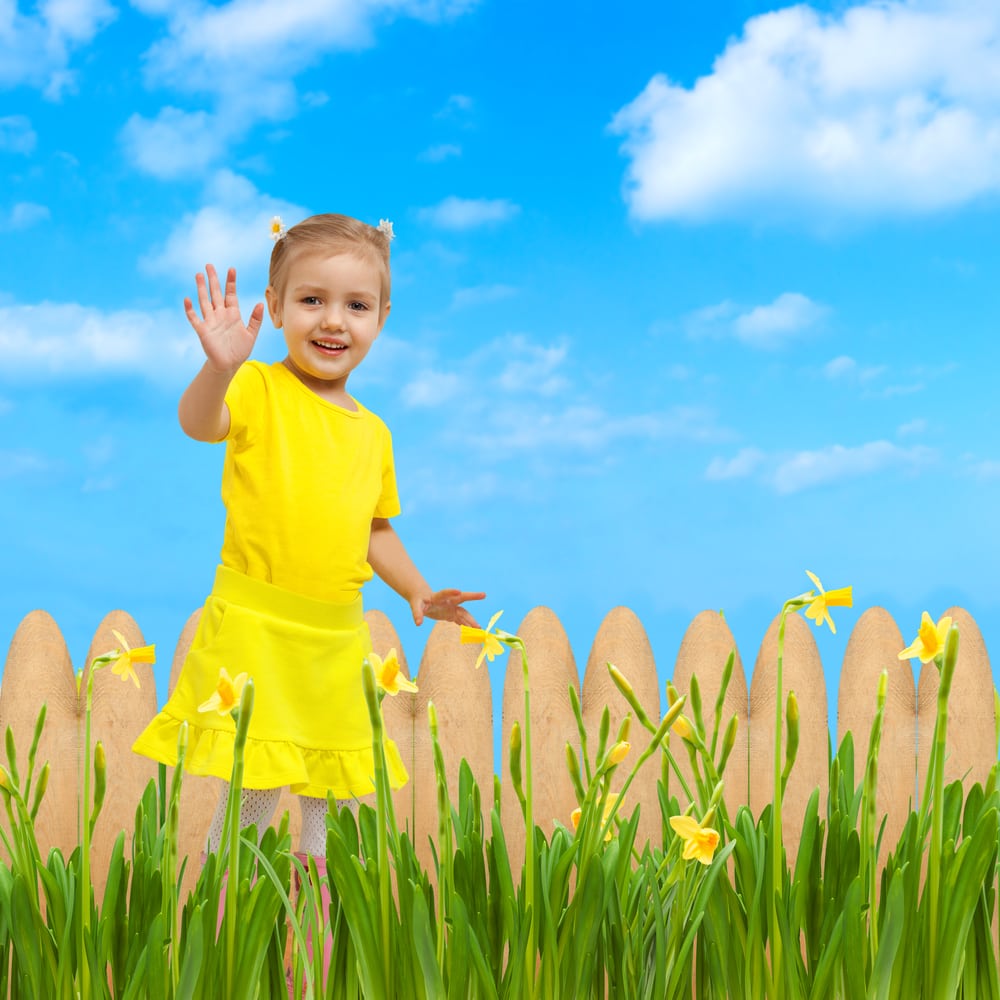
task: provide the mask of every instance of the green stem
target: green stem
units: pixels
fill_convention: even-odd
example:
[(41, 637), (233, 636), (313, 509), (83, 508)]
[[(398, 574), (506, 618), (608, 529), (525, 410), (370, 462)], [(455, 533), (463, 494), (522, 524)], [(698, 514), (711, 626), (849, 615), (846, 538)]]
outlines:
[(944, 808), (944, 767), (946, 736), (948, 720), (948, 700), (958, 652), (958, 629), (953, 625), (947, 636), (943, 661), (940, 665), (940, 681), (937, 700), (937, 712), (930, 766), (933, 770), (933, 793), (930, 852), (928, 862), (929, 922), (928, 947), (928, 989), (934, 989), (939, 928), (940, 885)]
[(224, 919), (226, 927), (226, 982), (229, 995), (235, 995), (237, 910), (239, 883), (240, 821), (244, 768), (244, 753), (254, 701), (254, 687), (252, 679), (248, 679), (243, 688), (239, 707), (236, 713), (236, 732), (234, 740), (233, 767), (230, 785), (230, 794), (226, 815), (228, 842), (228, 866), (229, 878), (225, 904)]
[(516, 644), (520, 651), (524, 693), (524, 738), (526, 786), (525, 823), (526, 832), (525, 853), (525, 893), (527, 905), (530, 909), (530, 923), (525, 955), (525, 970), (529, 998), (534, 998), (538, 927), (537, 902), (535, 898), (535, 843), (533, 813), (533, 776), (530, 708), (530, 688), (527, 653), (523, 641), (517, 640)]
[(776, 681), (774, 771), (774, 796), (772, 808), (771, 852), (772, 872), (772, 889), (770, 901), (770, 928), (773, 980), (775, 995), (780, 996), (781, 985), (782, 953), (777, 914), (778, 901), (782, 886), (783, 847), (782, 840), (782, 717), (783, 695), (783, 661), (786, 621), (789, 605), (786, 601), (780, 614), (778, 635)]
[(90, 815), (90, 797), (91, 791), (90, 780), (93, 680), (95, 671), (93, 662), (88, 673), (85, 712), (83, 779), (81, 870), (79, 892), (81, 918), (79, 936), (80, 988), (82, 997), (88, 997), (90, 993), (90, 980), (86, 952), (86, 940), (90, 925), (90, 852), (91, 848)]

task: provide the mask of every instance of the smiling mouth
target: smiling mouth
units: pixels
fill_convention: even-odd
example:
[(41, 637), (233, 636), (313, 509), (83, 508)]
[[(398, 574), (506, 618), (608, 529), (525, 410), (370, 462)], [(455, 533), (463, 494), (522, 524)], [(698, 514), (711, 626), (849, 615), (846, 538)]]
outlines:
[(311, 344), (322, 352), (332, 355), (343, 351), (347, 349), (345, 344), (314, 340)]

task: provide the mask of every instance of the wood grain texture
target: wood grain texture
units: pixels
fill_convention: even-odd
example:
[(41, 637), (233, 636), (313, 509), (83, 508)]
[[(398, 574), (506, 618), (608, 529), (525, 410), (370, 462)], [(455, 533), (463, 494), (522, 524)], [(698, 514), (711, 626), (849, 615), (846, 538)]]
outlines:
[[(205, 777), (184, 773), (181, 780), (178, 840), (178, 854), (179, 862), (186, 857), (187, 861), (182, 887), (185, 892), (193, 889), (201, 870), (201, 855), (205, 849), (212, 818), (225, 783), (215, 777)], [(201, 609), (197, 609), (187, 620), (176, 645), (169, 678), (167, 696), (172, 693), (185, 659), (192, 643), (201, 617)]]
[[(0, 689), (0, 731), (6, 732), (8, 725), (13, 733), (22, 784), (27, 770), (27, 759), (38, 714), (43, 704), (47, 704), (47, 715), (36, 757), (35, 780), (47, 760), (51, 768), (47, 789), (36, 819), (36, 832), (42, 859), (46, 858), (52, 848), (58, 848), (67, 859), (79, 842), (78, 802), (81, 768), (82, 732), (82, 702), (78, 699), (72, 662), (63, 637), (56, 623), (48, 613), (37, 609), (27, 615), (16, 630), (9, 648)], [(7, 828), (6, 810), (0, 809), (1, 822)]]
[(448, 793), (453, 805), (458, 807), (459, 775), (462, 758), (466, 759), (480, 788), (482, 807), (487, 817), (492, 806), (493, 786), (493, 710), (488, 668), (475, 668), (479, 647), (459, 643), (459, 626), (439, 621), (434, 626), (427, 643), (416, 680), (419, 690), (410, 700), (413, 722), (411, 783), (412, 787), (412, 807), (409, 813), (397, 812), (397, 821), (401, 829), (409, 828), (418, 856), (428, 871), (432, 871), (431, 839), (437, 842), (438, 820), (437, 782), (427, 706), (433, 702), (437, 715)]
[[(112, 673), (110, 666), (101, 667), (94, 675), (92, 711), (92, 749), (99, 740), (105, 748), (108, 780), (105, 803), (95, 826), (92, 855), (93, 880), (98, 900), (102, 898), (114, 841), (120, 831), (125, 831), (125, 857), (131, 856), (131, 839), (134, 829), (136, 807), (148, 783), (156, 778), (157, 765), (149, 759), (132, 752), (131, 745), (158, 709), (153, 669), (150, 664), (136, 663), (134, 668), (140, 687)], [(95, 657), (120, 647), (112, 629), (121, 634), (132, 649), (146, 644), (142, 632), (129, 614), (119, 610), (108, 614), (98, 626), (89, 648), (81, 691), (86, 692), (89, 667)]]
[[(819, 788), (820, 803), (825, 803), (828, 790), (828, 763), (829, 732), (826, 689), (822, 666), (812, 628), (800, 614), (792, 613), (787, 616), (783, 665), (781, 745), (786, 746), (785, 708), (788, 692), (795, 691), (800, 710), (800, 740), (796, 760), (787, 785), (783, 802), (783, 836), (787, 857), (793, 859), (797, 852), (806, 805), (814, 789)], [(774, 798), (774, 764), (778, 637), (780, 615), (775, 617), (765, 635), (755, 665), (750, 691), (750, 767), (749, 786), (751, 811), (757, 817)]]
[[(975, 782), (984, 783), (997, 754), (994, 706), (994, 688), (989, 658), (980, 630), (971, 615), (962, 608), (953, 607), (944, 611), (959, 629), (959, 651), (950, 694), (946, 737), (945, 784), (961, 779), (966, 792)], [(919, 794), (923, 793), (933, 736), (939, 686), (939, 674), (934, 662), (921, 665), (917, 695), (918, 775)]]
[(873, 606), (860, 616), (849, 639), (839, 681), (837, 747), (849, 731), (853, 737), (855, 761), (854, 783), (863, 782), (872, 724), (876, 713), (879, 679), (883, 669), (888, 671), (888, 684), (878, 765), (876, 801), (879, 820), (885, 817), (886, 825), (880, 852), (880, 864), (897, 843), (911, 806), (916, 803), (916, 690), (911, 665), (899, 661), (898, 654), (905, 644), (897, 624), (886, 609)]
[[(652, 649), (645, 631), (637, 616), (627, 608), (617, 607), (607, 614), (597, 633), (588, 660), (584, 678), (581, 708), (591, 754), (595, 753), (601, 719), (605, 706), (609, 708), (610, 727), (609, 746), (613, 741), (622, 721), (631, 709), (611, 678), (607, 666), (610, 662), (628, 679), (640, 704), (655, 727), (660, 719), (659, 684)], [(631, 815), (637, 805), (641, 809), (637, 840), (641, 843), (648, 841), (658, 843), (663, 835), (656, 787), (660, 772), (660, 753), (655, 753), (645, 763), (637, 775), (620, 807), (622, 817)], [(631, 753), (617, 769), (611, 784), (611, 791), (619, 792), (636, 758), (648, 744), (651, 734), (633, 718), (630, 728)]]
[[(680, 694), (689, 695), (691, 678), (697, 676), (701, 695), (709, 745), (714, 724), (714, 708), (721, 686), (723, 672), (730, 653), (735, 650), (734, 668), (723, 702), (719, 736), (720, 743), (731, 718), (735, 715), (738, 721), (737, 737), (723, 776), (725, 801), (730, 818), (734, 817), (738, 807), (749, 804), (749, 701), (745, 674), (740, 655), (730, 629), (720, 613), (706, 610), (698, 614), (688, 627), (681, 644), (674, 670), (673, 682)], [(674, 736), (671, 741), (671, 748), (686, 779), (690, 784), (692, 773), (688, 755), (681, 740)], [(693, 721), (693, 714), (689, 701), (684, 714)], [(674, 782), (670, 790), (680, 798), (681, 790)], [(682, 809), (688, 804), (681, 801)]]
[[(527, 614), (518, 631), (527, 651), (530, 691), (534, 823), (550, 837), (556, 821), (568, 826), (576, 801), (566, 764), (565, 747), (567, 742), (578, 748), (579, 736), (568, 693), (571, 684), (579, 691), (579, 677), (567, 635), (555, 612), (545, 607), (536, 607)], [(519, 654), (515, 650), (508, 658), (504, 687), (502, 721), (504, 754), (501, 807), (504, 832), (513, 871), (518, 872), (523, 865), (525, 838), (524, 821), (509, 776), (506, 754), (513, 722), (518, 721), (524, 732), (524, 695), (523, 672)]]

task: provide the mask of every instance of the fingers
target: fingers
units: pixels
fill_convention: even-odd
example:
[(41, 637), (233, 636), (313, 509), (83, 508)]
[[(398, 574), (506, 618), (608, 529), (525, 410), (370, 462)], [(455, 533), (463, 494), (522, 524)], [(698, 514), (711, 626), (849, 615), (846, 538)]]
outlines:
[(262, 324), (264, 312), (264, 307), (263, 303), (257, 303), (254, 307), (252, 311), (247, 325), (247, 329), (251, 336), (256, 339)]
[(209, 264), (206, 267), (206, 272), (209, 288), (211, 295), (211, 303), (214, 308), (224, 304), (224, 297), (217, 272), (213, 265)]
[(200, 272), (196, 277), (197, 297), (202, 317), (207, 317), (210, 311), (210, 300), (205, 278)]

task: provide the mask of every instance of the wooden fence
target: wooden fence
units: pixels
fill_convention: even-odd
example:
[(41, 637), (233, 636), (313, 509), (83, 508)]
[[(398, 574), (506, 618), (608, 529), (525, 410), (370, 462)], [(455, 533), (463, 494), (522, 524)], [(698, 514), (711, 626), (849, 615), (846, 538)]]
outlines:
[[(803, 810), (813, 788), (827, 789), (829, 738), (854, 732), (857, 781), (864, 761), (880, 671), (888, 667), (890, 680), (880, 761), (878, 799), (887, 820), (886, 843), (894, 843), (925, 775), (936, 706), (937, 672), (932, 663), (923, 667), (916, 686), (909, 665), (896, 659), (906, 642), (889, 612), (875, 606), (860, 616), (847, 646), (841, 670), (836, 727), (828, 717), (825, 677), (811, 626), (798, 614), (787, 619), (783, 688), (797, 692), (801, 716), (801, 749), (785, 795), (785, 829), (790, 851), (794, 851)], [(407, 762), (412, 781), (396, 797), (397, 816), (410, 827), (427, 866), (432, 858), (428, 838), (436, 832), (435, 776), (427, 718), (428, 702), (435, 703), (451, 792), (457, 796), (459, 763), (467, 758), (489, 809), (494, 779), (494, 726), (499, 722), (505, 735), (523, 714), (522, 670), (516, 653), (508, 659), (500, 719), (495, 716), (487, 667), (474, 669), (478, 648), (459, 645), (457, 627), (439, 622), (431, 632), (418, 670), (419, 694), (385, 699), (386, 726)], [(0, 730), (11, 726), (23, 765), (39, 707), (47, 702), (47, 720), (38, 757), (51, 763), (51, 779), (37, 822), (41, 850), (58, 847), (68, 854), (77, 844), (84, 701), (77, 693), (73, 666), (58, 626), (46, 612), (34, 611), (23, 620), (13, 637), (0, 687)], [(579, 672), (564, 629), (550, 609), (532, 609), (518, 628), (529, 654), (534, 770), (535, 822), (550, 831), (555, 821), (567, 823), (576, 804), (565, 763), (565, 745), (580, 743), (567, 692), (571, 684), (580, 692)], [(95, 831), (94, 870), (99, 889), (117, 832), (132, 830), (136, 803), (157, 766), (130, 752), (130, 745), (158, 708), (152, 668), (139, 665), (140, 689), (103, 670), (94, 678), (93, 739), (104, 742), (108, 765), (108, 797)], [(748, 803), (756, 816), (772, 798), (777, 618), (761, 642), (749, 688), (738, 652), (721, 724), (736, 714), (740, 732), (726, 772), (725, 798), (731, 810)], [(946, 780), (983, 781), (997, 756), (993, 680), (986, 648), (976, 623), (963, 609), (951, 609), (962, 639), (951, 698)], [(629, 708), (607, 674), (606, 663), (613, 662), (630, 681), (651, 719), (666, 709), (653, 653), (640, 620), (627, 608), (615, 608), (603, 620), (586, 663), (580, 703), (592, 747), (605, 704), (610, 708), (613, 735)], [(711, 714), (734, 638), (719, 613), (705, 611), (690, 622), (671, 674), (678, 689), (686, 693), (693, 675), (699, 678), (706, 714)], [(217, 780), (186, 777), (182, 795), (181, 850), (197, 862), (218, 793)], [(642, 804), (640, 837), (661, 836), (656, 790), (661, 765), (654, 754), (629, 790), (629, 805)], [(144, 640), (131, 616), (115, 610), (97, 628), (87, 660), (117, 645), (110, 630), (118, 629), (134, 647)], [(513, 865), (523, 858), (524, 828), (510, 782), (502, 775), (502, 818)], [(378, 610), (367, 613), (376, 652), (401, 645), (390, 620)], [(197, 625), (197, 611), (188, 621), (176, 646), (170, 683), (172, 687)], [(278, 809), (288, 808), (297, 843), (298, 811), (286, 789)], [(634, 755), (643, 744), (642, 730), (633, 723)], [(907, 623), (907, 638), (918, 623)]]

